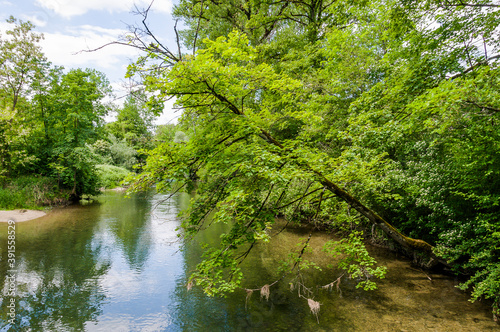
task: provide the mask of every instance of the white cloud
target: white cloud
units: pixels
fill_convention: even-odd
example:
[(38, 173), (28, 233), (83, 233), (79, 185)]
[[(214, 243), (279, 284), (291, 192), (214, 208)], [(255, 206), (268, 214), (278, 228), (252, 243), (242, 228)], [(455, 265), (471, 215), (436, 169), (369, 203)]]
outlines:
[[(138, 57), (139, 52), (131, 47), (116, 45), (111, 45), (94, 52), (82, 52), (82, 50), (91, 50), (120, 39), (118, 38), (128, 32), (126, 30), (118, 29), (107, 29), (97, 26), (87, 25), (67, 27), (64, 31), (56, 32), (44, 32), (44, 39), (40, 41), (43, 51), (46, 56), (53, 64), (63, 66), (67, 69), (81, 67), (85, 68), (89, 66), (116, 76), (108, 78), (115, 80), (123, 78), (126, 70), (126, 66), (130, 61)], [(12, 24), (0, 21), (0, 30), (2, 38), (6, 38), (5, 31), (13, 28)], [(42, 22), (37, 22), (32, 18), (27, 15), (22, 19), (28, 19), (39, 24)]]
[[(3, 33), (8, 30), (12, 29), (12, 25), (4, 21), (0, 20), (0, 33)], [(4, 38), (5, 38), (5, 36), (1, 36)]]
[(110, 42), (118, 40), (118, 37), (127, 31), (116, 29), (105, 29), (100, 27), (87, 25), (68, 28), (64, 33), (45, 33), (45, 39), (41, 42), (44, 52), (49, 60), (55, 64), (65, 66), (66, 68), (77, 67), (94, 67), (99, 70), (108, 69), (115, 69), (123, 72), (121, 77), (125, 74), (121, 65), (129, 59), (137, 58), (138, 52), (130, 47), (115, 45), (108, 46), (93, 52), (80, 52), (83, 50), (89, 50), (98, 48)]
[(166, 124), (177, 124), (179, 119), (182, 114), (182, 110), (176, 109), (174, 107), (175, 100), (173, 97), (172, 99), (165, 102), (164, 104), (164, 108), (163, 113), (154, 121), (155, 125)]
[(43, 27), (48, 23), (44, 19), (35, 14), (35, 15), (22, 14), (20, 18), (24, 21), (29, 21), (33, 23), (36, 27)]
[[(53, 11), (57, 14), (66, 18), (70, 18), (74, 16), (82, 15), (91, 10), (99, 10), (111, 12), (121, 12), (133, 10), (135, 5), (140, 9), (148, 7), (150, 3), (150, 0), (36, 0), (36, 4), (42, 7)], [(172, 0), (156, 0), (150, 9), (155, 12), (170, 13), (172, 8)]]
[[(172, 10), (173, 5), (171, 0), (155, 0), (155, 1), (152, 7), (151, 8), (154, 12), (165, 13), (170, 14)], [(148, 2), (146, 1), (141, 1), (144, 2)]]

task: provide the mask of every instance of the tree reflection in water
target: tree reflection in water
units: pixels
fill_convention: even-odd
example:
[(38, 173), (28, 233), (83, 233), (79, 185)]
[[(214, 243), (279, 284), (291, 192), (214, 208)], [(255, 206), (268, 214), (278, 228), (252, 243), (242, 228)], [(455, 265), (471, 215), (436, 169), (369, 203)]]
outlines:
[[(99, 220), (98, 205), (85, 208), (85, 218), (78, 218), (80, 207), (71, 207), (54, 213), (51, 219), (44, 224), (44, 220), (16, 224), (16, 262), (17, 268), (16, 325), (9, 328), (13, 331), (32, 330), (48, 330), (52, 331), (73, 330), (83, 330), (86, 322), (95, 320), (101, 314), (101, 308), (106, 296), (99, 284), (99, 278), (107, 273), (110, 265), (103, 257), (103, 245), (94, 241), (94, 230)], [(1, 311), (1, 328), (8, 328), (6, 311)], [(6, 264), (2, 264), (0, 279), (4, 284), (6, 278)], [(5, 243), (6, 239), (2, 230), (0, 238), (1, 243)], [(6, 251), (2, 255), (2, 262), (6, 262)], [(10, 300), (4, 296), (3, 301)]]

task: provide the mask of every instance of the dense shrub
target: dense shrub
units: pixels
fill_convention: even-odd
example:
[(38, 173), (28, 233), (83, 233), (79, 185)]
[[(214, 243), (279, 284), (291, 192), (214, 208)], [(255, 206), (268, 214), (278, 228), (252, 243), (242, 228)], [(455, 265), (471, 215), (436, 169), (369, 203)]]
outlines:
[(132, 170), (132, 168), (137, 162), (137, 151), (133, 147), (129, 145), (125, 139), (120, 140), (110, 134), (109, 139), (111, 142), (109, 149), (109, 152), (112, 159), (114, 165)]
[(124, 168), (111, 165), (97, 165), (96, 167), (98, 176), (99, 178), (98, 182), (100, 186), (109, 189), (114, 188), (120, 186), (125, 177), (131, 173), (130, 171)]
[(33, 176), (22, 176), (17, 178), (8, 180), (0, 190), (0, 209), (39, 209), (44, 206), (48, 206), (65, 204), (68, 202), (69, 192), (59, 189), (56, 180), (47, 177)]

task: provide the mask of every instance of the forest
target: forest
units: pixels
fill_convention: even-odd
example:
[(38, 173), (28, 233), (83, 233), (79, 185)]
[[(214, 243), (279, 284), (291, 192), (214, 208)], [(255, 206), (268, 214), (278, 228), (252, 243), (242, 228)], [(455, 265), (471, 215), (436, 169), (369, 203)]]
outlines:
[[(470, 293), (471, 301), (486, 299), (492, 304), (493, 319), (500, 320), (500, 94), (499, 41), (500, 5), (488, 0), (382, 0), (378, 1), (310, 0), (275, 1), (263, 0), (180, 0), (174, 7), (173, 15), (183, 26), (171, 32), (178, 45), (170, 49), (147, 27), (148, 8), (141, 12), (143, 25), (133, 27), (119, 44), (141, 50), (143, 55), (129, 66), (127, 77), (141, 83), (142, 92), (130, 96), (114, 123), (105, 124), (103, 118), (112, 107), (102, 101), (110, 89), (104, 76), (93, 70), (72, 70), (65, 72), (50, 65), (36, 45), (39, 37), (28, 23), (18, 21), (9, 38), (1, 41), (0, 176), (5, 185), (26, 175), (46, 177), (75, 197), (94, 193), (99, 187), (97, 172), (103, 164), (132, 169), (130, 165), (138, 163), (130, 190), (147, 190), (153, 186), (162, 193), (185, 191), (192, 195), (190, 207), (182, 213), (183, 223), (181, 235), (187, 240), (220, 222), (230, 226), (216, 247), (206, 247), (203, 260), (191, 275), (188, 287), (201, 287), (208, 295), (223, 295), (242, 286), (241, 265), (252, 249), (280, 233), (280, 227), (300, 225), (337, 233), (343, 240), (329, 242), (323, 250), (340, 258), (339, 267), (346, 271), (340, 277), (357, 280), (358, 286), (368, 291), (376, 287), (376, 279), (385, 277), (386, 269), (369, 256), (365, 243), (374, 242), (404, 253), (420, 267), (445, 271), (464, 278), (459, 288)], [(178, 128), (165, 127), (157, 140), (151, 140), (150, 118), (159, 112), (164, 102), (173, 98), (183, 112)], [(296, 252), (292, 252), (279, 268), (283, 275), (304, 273), (315, 264), (302, 258), (309, 245), (310, 235)], [(278, 280), (262, 280), (261, 294), (267, 295)]]
[[(100, 188), (112, 188), (118, 186), (125, 177), (139, 171), (135, 166), (143, 163), (146, 151), (152, 149), (160, 140), (174, 140), (175, 125), (154, 126), (154, 120), (161, 111), (160, 107), (146, 107), (147, 97), (140, 88), (131, 91), (120, 107), (112, 102), (114, 96), (109, 82), (104, 74), (93, 69), (66, 69), (52, 64), (45, 56), (39, 44), (44, 35), (35, 32), (34, 24), (11, 18), (7, 21), (12, 27), (0, 39), (0, 208), (8, 209), (21, 208), (39, 208), (50, 205), (62, 205), (79, 200), (84, 196), (98, 195)], [(107, 123), (105, 116), (115, 114), (115, 120)]]

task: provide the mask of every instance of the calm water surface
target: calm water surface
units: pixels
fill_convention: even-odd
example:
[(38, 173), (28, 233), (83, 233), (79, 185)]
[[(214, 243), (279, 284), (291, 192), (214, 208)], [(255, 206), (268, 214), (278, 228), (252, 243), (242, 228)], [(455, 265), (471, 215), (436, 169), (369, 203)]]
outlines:
[[(200, 259), (201, 243), (215, 243), (224, 227), (204, 232), (194, 241), (187, 242), (177, 238), (179, 222), (176, 216), (179, 210), (188, 204), (189, 197), (180, 195), (168, 200), (164, 195), (148, 193), (125, 198), (122, 193), (106, 192), (97, 203), (56, 210), (37, 220), (16, 224), (16, 267), (17, 273), (16, 326), (8, 325), (7, 306), (9, 302), (7, 282), (7, 224), (0, 224), (0, 288), (2, 292), (0, 319), (0, 331), (323, 331), (500, 331), (499, 326), (492, 322), (489, 303), (468, 303), (468, 296), (454, 287), (459, 282), (452, 278), (436, 274), (427, 275), (393, 254), (377, 248), (369, 249), (378, 261), (389, 268), (387, 278), (379, 283), (379, 289), (368, 293), (354, 288), (355, 284), (347, 279), (340, 286), (341, 291), (319, 289), (312, 285), (325, 285), (336, 279), (340, 272), (325, 268), (331, 261), (319, 248), (332, 236), (319, 233), (312, 238), (313, 256), (325, 270), (321, 272), (303, 273), (302, 280), (314, 292), (308, 296), (321, 303), (319, 323), (309, 310), (306, 300), (289, 289), (289, 278), (271, 288), (269, 301), (261, 300), (256, 291), (246, 303), (246, 292), (242, 289), (225, 298), (208, 298), (196, 287), (187, 292), (186, 280)], [(291, 250), (298, 250), (297, 244), (309, 234), (304, 230), (283, 231), (268, 245), (255, 248), (243, 266), (246, 276), (243, 287), (258, 288), (277, 279), (276, 266)]]

